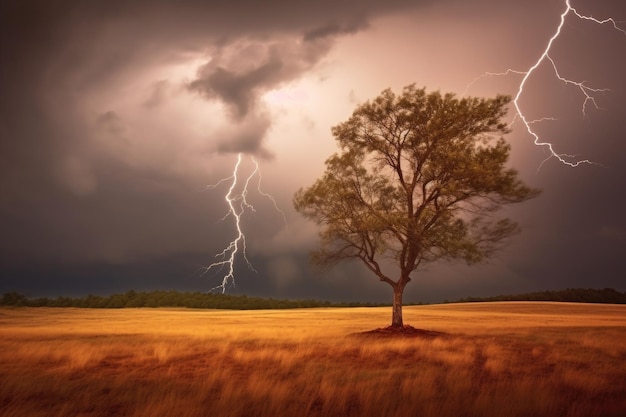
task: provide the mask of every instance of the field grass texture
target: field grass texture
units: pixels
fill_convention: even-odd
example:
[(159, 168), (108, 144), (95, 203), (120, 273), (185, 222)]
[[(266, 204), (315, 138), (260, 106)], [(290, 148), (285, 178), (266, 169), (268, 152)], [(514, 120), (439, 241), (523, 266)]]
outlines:
[(446, 333), (437, 337), (398, 337), (364, 336), (359, 333), (389, 324), (390, 308), (334, 308), (249, 311), (148, 309), (94, 310), (88, 309), (0, 308), (0, 415), (6, 417), (29, 416), (189, 416), (537, 416), (626, 416), (626, 306), (536, 302), (504, 302), (404, 307), (405, 322), (419, 328)]

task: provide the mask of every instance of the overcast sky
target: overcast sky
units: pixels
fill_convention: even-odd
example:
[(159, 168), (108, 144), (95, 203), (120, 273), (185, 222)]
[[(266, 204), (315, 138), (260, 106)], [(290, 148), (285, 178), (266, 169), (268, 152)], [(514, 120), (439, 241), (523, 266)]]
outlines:
[[(515, 95), (523, 76), (478, 78), (484, 72), (525, 71), (536, 63), (557, 28), (566, 0), (387, 1), (369, 0), (322, 1), (182, 0), (84, 1), (0, 0), (0, 293), (15, 290), (31, 296), (82, 295), (160, 289), (207, 291), (221, 283), (223, 271), (202, 272), (234, 237), (233, 217), (226, 217), (228, 183), (207, 187), (230, 175), (241, 153), (240, 176), (250, 175), (256, 158), (263, 174), (261, 188), (274, 196), (288, 223), (266, 197), (251, 190), (248, 196), (257, 209), (241, 219), (247, 234), (247, 254), (257, 273), (236, 262), (236, 288), (227, 287), (227, 293), (272, 297), (391, 302), (391, 289), (358, 263), (346, 264), (319, 273), (308, 264), (308, 252), (317, 245), (317, 226), (304, 220), (292, 207), (293, 192), (314, 182), (323, 172), (325, 159), (337, 150), (330, 128), (348, 118), (356, 106), (389, 87), (398, 92), (411, 82), (431, 90), (487, 97), (500, 93)], [(519, 120), (513, 123), (511, 163), (529, 185), (543, 190), (541, 197), (506, 211), (523, 229), (501, 253), (483, 265), (433, 264), (415, 273), (404, 298), (408, 301), (436, 302), (446, 299), (578, 287), (626, 289), (626, 137), (626, 35), (609, 24), (599, 25), (570, 13), (550, 53), (562, 76), (605, 91), (595, 94), (598, 110), (590, 102), (583, 113), (584, 95), (575, 86), (559, 81), (544, 62), (529, 79), (518, 103), (529, 120), (553, 118), (533, 125), (543, 140), (552, 142), (556, 151), (599, 163), (572, 168), (548, 157), (545, 147), (536, 146)], [(614, 0), (570, 0), (579, 13), (601, 19), (612, 17), (626, 29), (626, 2)]]

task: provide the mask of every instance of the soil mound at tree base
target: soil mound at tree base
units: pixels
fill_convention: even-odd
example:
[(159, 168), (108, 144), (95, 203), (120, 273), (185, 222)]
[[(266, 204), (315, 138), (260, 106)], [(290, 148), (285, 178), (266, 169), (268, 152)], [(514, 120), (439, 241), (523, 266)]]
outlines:
[(405, 325), (401, 327), (390, 326), (353, 334), (357, 336), (374, 337), (389, 338), (396, 337), (411, 337), (432, 339), (438, 337), (445, 337), (449, 335), (447, 333), (428, 330), (418, 329), (409, 325)]

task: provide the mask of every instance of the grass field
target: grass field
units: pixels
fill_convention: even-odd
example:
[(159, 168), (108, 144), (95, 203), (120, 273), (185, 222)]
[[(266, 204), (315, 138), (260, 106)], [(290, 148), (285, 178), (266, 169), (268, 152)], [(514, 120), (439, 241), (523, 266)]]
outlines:
[(390, 308), (366, 308), (245, 311), (211, 311), (156, 309), (94, 310), (88, 309), (0, 308), (0, 415), (4, 417), (36, 416), (374, 416), (626, 416), (626, 306), (555, 303), (509, 302), (405, 307), (405, 324), (448, 334), (437, 338), (393, 338), (357, 336), (353, 334), (389, 324)]

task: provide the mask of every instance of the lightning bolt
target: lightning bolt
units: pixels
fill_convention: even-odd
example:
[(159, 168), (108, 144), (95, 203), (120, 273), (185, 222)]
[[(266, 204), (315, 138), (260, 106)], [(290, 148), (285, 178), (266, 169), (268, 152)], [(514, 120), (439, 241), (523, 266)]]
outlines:
[(583, 82), (577, 81), (566, 78), (560, 74), (557, 64), (550, 55), (554, 43), (560, 36), (567, 17), (572, 15), (579, 19), (589, 21), (601, 25), (607, 24), (626, 36), (626, 30), (619, 27), (617, 23), (613, 18), (599, 19), (579, 13), (571, 4), (571, 0), (564, 0), (565, 8), (560, 16), (560, 21), (554, 33), (549, 40), (545, 48), (535, 63), (527, 70), (523, 71), (511, 69), (498, 73), (488, 72), (478, 77), (471, 82), (466, 89), (466, 93), (470, 86), (480, 79), (486, 77), (511, 75), (511, 74), (523, 76), (512, 104), (516, 110), (516, 119), (520, 119), (528, 133), (533, 137), (534, 144), (548, 149), (549, 155), (540, 165), (539, 170), (544, 163), (553, 158), (570, 167), (576, 167), (583, 164), (601, 165), (587, 159), (573, 160), (577, 156), (557, 152), (551, 142), (541, 139), (532, 126), (536, 123), (547, 120), (556, 120), (548, 117), (535, 120), (529, 120), (520, 106), (519, 102), (524, 93), (526, 84), (536, 70), (543, 64), (549, 65), (553, 71), (555, 77), (566, 85), (575, 87), (580, 91), (584, 98), (581, 109), (584, 117), (586, 114), (587, 106), (591, 103), (596, 109), (600, 109), (595, 98), (595, 94), (610, 91), (605, 88), (591, 88)]
[(239, 173), (243, 155), (239, 153), (231, 176), (221, 179), (217, 183), (207, 186), (206, 189), (215, 189), (221, 185), (230, 182), (230, 186), (224, 198), (228, 207), (227, 214), (219, 221), (224, 221), (230, 216), (234, 217), (235, 236), (225, 248), (215, 256), (218, 260), (203, 268), (203, 275), (215, 268), (220, 269), (227, 268), (227, 272), (222, 278), (221, 284), (213, 288), (209, 291), (221, 290), (224, 294), (228, 285), (235, 286), (235, 263), (240, 253), (250, 270), (257, 272), (247, 257), (246, 246), (246, 237), (241, 224), (242, 216), (247, 212), (256, 213), (256, 209), (248, 200), (248, 195), (253, 178), (257, 176), (257, 185), (256, 189), (258, 193), (272, 202), (275, 208), (282, 216), (286, 228), (287, 226), (286, 214), (279, 208), (275, 198), (262, 190), (261, 185), (262, 174), (258, 163), (255, 158), (251, 157), (254, 167), (253, 171), (246, 177), (241, 186), (241, 191), (237, 191), (240, 179)]
[(254, 157), (251, 157), (252, 160), (255, 166), (255, 172), (258, 172), (257, 192), (271, 201), (275, 209), (282, 217), (285, 228), (288, 229), (288, 225), (286, 215), (283, 210), (280, 209), (274, 197), (267, 193), (262, 190), (261, 187), (262, 175), (258, 163)]

